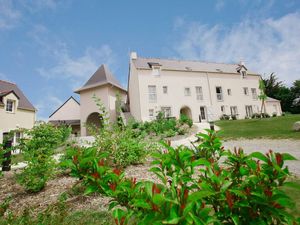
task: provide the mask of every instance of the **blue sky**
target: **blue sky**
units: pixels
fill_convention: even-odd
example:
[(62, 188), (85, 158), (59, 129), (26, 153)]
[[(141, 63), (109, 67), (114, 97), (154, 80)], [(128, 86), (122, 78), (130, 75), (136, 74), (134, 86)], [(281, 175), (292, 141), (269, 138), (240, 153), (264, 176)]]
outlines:
[(267, 74), (274, 72), (289, 86), (293, 80), (300, 78), (300, 0), (294, 0), (214, 0), (207, 1), (191, 0), (187, 1), (179, 0), (154, 0), (150, 1), (134, 0), (120, 1), (112, 0), (108, 1), (92, 0), (87, 1), (71, 0), (0, 0), (0, 79), (8, 80), (17, 83), (31, 101), (38, 109), (38, 119), (45, 119), (61, 104), (71, 95), (79, 97), (72, 91), (81, 86), (101, 64), (106, 63), (122, 84), (127, 85), (129, 51), (137, 51), (139, 56), (190, 59), (228, 63), (245, 61), (248, 68), (262, 74)]

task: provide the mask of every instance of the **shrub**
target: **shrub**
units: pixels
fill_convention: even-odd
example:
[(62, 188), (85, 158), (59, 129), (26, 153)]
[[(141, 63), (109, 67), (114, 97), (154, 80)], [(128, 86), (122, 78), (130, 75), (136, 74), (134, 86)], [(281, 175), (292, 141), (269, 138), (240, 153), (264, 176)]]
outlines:
[(261, 116), (263, 118), (270, 118), (270, 115), (267, 113), (262, 113)]
[(220, 120), (229, 120), (230, 118), (230, 116), (225, 114), (223, 114), (220, 118)]
[(233, 115), (231, 116), (232, 120), (237, 120), (237, 115)]
[(272, 116), (273, 117), (277, 117), (277, 113), (273, 113)]
[(257, 118), (261, 118), (261, 115), (258, 113), (253, 113), (251, 117), (252, 119)]
[(37, 192), (43, 189), (46, 183), (52, 174), (55, 167), (55, 161), (53, 158), (54, 150), (60, 145), (65, 142), (67, 138), (70, 134), (70, 128), (64, 127), (55, 127), (50, 124), (44, 123), (33, 127), (33, 129), (25, 131), (25, 135), (29, 138), (21, 140), (19, 147), (22, 152), (23, 152), (24, 160), (27, 161), (27, 166), (21, 173), (17, 174), (17, 180), (21, 185), (25, 187), (26, 191), (31, 192)]
[[(285, 185), (296, 186), (296, 183), (286, 182), (290, 171), (284, 166), (285, 160), (291, 160), (296, 159), (288, 154), (275, 153), (271, 151), (266, 154), (257, 152), (247, 155), (240, 149), (236, 149), (232, 152), (224, 149), (215, 132), (209, 130), (207, 134), (198, 134), (204, 140), (196, 149), (198, 153), (193, 149), (182, 146), (174, 148), (164, 145), (166, 149), (163, 154), (159, 151), (153, 155), (154, 161), (151, 170), (160, 179), (159, 183), (148, 181), (138, 181), (134, 178), (126, 178), (120, 169), (112, 168), (106, 164), (105, 154), (95, 160), (91, 161), (92, 166), (84, 176), (84, 181), (87, 186), (86, 193), (98, 192), (111, 198), (110, 207), (113, 211), (116, 224), (229, 224), (296, 224), (295, 218), (286, 211), (293, 206), (293, 201), (279, 188)], [(223, 156), (225, 159), (220, 160)]]
[(179, 123), (184, 124), (186, 124), (190, 127), (192, 127), (193, 123), (192, 119), (190, 119), (187, 115), (183, 114), (180, 114), (180, 116)]

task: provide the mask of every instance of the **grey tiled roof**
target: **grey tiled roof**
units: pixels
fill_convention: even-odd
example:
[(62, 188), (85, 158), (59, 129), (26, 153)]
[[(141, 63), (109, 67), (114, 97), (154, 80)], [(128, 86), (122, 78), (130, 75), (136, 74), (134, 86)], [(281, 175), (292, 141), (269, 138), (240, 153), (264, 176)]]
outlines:
[(0, 81), (0, 105), (2, 104), (3, 106), (2, 97), (6, 95), (13, 91), (17, 96), (19, 99), (18, 109), (24, 109), (33, 111), (37, 111), (36, 110), (34, 107), (26, 97), (16, 84), (7, 81), (1, 80)]
[[(205, 72), (212, 72), (217, 73), (221, 72), (226, 73), (238, 73), (237, 71), (240, 67), (242, 65), (236, 64), (215, 63), (209, 62), (195, 61), (181, 60), (171, 59), (149, 58), (138, 57), (138, 58), (133, 60), (133, 62), (136, 68), (141, 69), (150, 69), (150, 65), (154, 63), (157, 63), (161, 65), (162, 70), (188, 71)], [(256, 73), (248, 70), (247, 73), (253, 75), (259, 75)]]
[(110, 70), (105, 66), (107, 65), (101, 65), (100, 67), (90, 78), (84, 85), (84, 86), (75, 91), (75, 93), (80, 93), (81, 91), (96, 87), (101, 86), (106, 84), (110, 84), (124, 91), (126, 91), (119, 82), (114, 76)]

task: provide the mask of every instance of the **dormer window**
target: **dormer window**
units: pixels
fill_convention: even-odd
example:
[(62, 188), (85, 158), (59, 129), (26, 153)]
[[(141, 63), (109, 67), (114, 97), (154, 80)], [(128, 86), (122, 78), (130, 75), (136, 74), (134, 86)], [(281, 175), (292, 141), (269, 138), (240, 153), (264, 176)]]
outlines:
[(7, 100), (6, 105), (6, 112), (14, 112), (14, 101), (12, 100)]
[(158, 76), (160, 75), (161, 65), (161, 64), (154, 62), (149, 62), (148, 64), (152, 70), (152, 75)]
[(247, 74), (247, 71), (241, 71), (242, 78), (246, 78)]

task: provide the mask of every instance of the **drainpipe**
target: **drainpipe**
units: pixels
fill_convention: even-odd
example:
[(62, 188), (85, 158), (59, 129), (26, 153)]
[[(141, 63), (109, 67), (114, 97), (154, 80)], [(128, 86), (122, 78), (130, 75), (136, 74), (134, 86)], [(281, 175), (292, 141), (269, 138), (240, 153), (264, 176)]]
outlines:
[(209, 92), (210, 102), (210, 106), (212, 106), (212, 100), (211, 91), (210, 84), (208, 76), (208, 72), (206, 72), (206, 76), (208, 85)]

